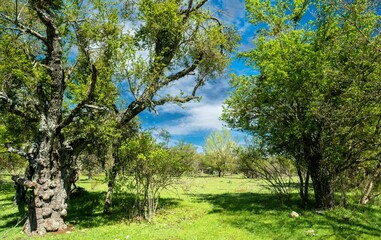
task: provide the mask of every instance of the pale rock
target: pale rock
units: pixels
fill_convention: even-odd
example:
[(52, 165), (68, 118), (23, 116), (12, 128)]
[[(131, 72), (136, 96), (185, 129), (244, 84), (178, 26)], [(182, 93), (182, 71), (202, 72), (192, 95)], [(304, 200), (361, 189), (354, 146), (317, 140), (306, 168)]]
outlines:
[(293, 218), (298, 218), (299, 216), (299, 214), (297, 212), (293, 211), (290, 213), (290, 217)]

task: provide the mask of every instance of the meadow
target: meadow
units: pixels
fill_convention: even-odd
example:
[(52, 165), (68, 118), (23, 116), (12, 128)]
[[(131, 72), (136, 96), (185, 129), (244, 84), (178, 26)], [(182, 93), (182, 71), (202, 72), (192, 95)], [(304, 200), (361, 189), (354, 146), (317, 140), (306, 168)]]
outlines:
[[(163, 192), (158, 213), (151, 222), (142, 221), (138, 219), (129, 220), (126, 215), (127, 209), (119, 202), (129, 197), (117, 195), (112, 215), (108, 216), (102, 215), (102, 210), (106, 187), (102, 176), (88, 180), (82, 177), (77, 185), (82, 188), (71, 196), (69, 203), (68, 216), (66, 221), (70, 228), (66, 231), (47, 235), (43, 237), (29, 237), (22, 233), (22, 223), (15, 227), (20, 218), (17, 209), (13, 204), (13, 185), (6, 180), (10, 176), (3, 176), (0, 188), (0, 239), (109, 239), (113, 240), (131, 239), (135, 240), (166, 239), (235, 239), (239, 240), (252, 239), (381, 239), (381, 208), (376, 204), (365, 206), (353, 203), (344, 208), (339, 207), (334, 210), (322, 212), (312, 209), (300, 209), (296, 191), (289, 202), (284, 201), (265, 188), (264, 183), (257, 180), (246, 179), (239, 175), (234, 175), (221, 178), (208, 176), (198, 177), (182, 177), (175, 186)], [(290, 218), (291, 211), (296, 211), (301, 215), (297, 218)]]

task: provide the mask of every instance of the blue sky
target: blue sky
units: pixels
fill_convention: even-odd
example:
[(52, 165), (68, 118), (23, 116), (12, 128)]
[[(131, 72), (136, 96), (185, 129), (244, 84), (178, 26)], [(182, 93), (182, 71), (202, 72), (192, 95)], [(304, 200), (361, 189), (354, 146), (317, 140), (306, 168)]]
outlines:
[[(146, 110), (139, 115), (144, 128), (166, 129), (172, 135), (172, 143), (182, 140), (188, 143), (192, 143), (201, 151), (206, 137), (214, 130), (221, 130), (225, 124), (219, 118), (222, 112), (222, 104), (227, 97), (230, 90), (229, 81), (231, 73), (242, 74), (252, 71), (244, 65), (244, 62), (234, 58), (231, 64), (226, 70), (226, 73), (219, 78), (210, 81), (198, 92), (202, 97), (201, 102), (193, 102), (185, 104), (183, 108), (174, 104), (167, 104), (157, 108), (158, 114), (153, 113)], [(252, 46), (252, 41), (255, 31), (254, 26), (248, 23), (243, 0), (213, 0), (208, 3), (210, 10), (226, 23), (233, 24), (242, 37), (241, 44), (237, 50), (242, 51), (249, 50)], [(184, 79), (176, 85), (172, 87), (171, 91), (185, 90), (192, 87), (193, 79)], [(237, 138), (242, 143), (245, 133), (235, 131), (231, 131), (232, 136)]]

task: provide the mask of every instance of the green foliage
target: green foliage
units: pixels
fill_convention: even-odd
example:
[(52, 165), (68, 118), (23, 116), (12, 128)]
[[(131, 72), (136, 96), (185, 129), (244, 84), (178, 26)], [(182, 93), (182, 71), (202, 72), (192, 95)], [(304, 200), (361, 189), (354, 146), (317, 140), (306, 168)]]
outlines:
[[(333, 182), (339, 173), (361, 162), (370, 161), (377, 161), (380, 150), (379, 145), (381, 133), (379, 129), (380, 116), (379, 97), (380, 82), (378, 78), (381, 68), (378, 60), (380, 56), (379, 46), (379, 32), (380, 16), (376, 9), (379, 4), (369, 1), (350, 3), (339, 1), (333, 4), (322, 1), (312, 1), (316, 10), (316, 15), (308, 23), (302, 22), (310, 1), (277, 2), (254, 0), (246, 2), (252, 22), (259, 25), (261, 30), (254, 40), (255, 49), (239, 54), (260, 73), (254, 76), (232, 76), (231, 85), (235, 90), (226, 102), (223, 118), (232, 126), (250, 132), (264, 141), (270, 153), (282, 154), (295, 160), (295, 166), (299, 168), (307, 167), (312, 177), (315, 190), (320, 181), (327, 181), (322, 187)], [(320, 194), (315, 192), (315, 197)]]
[(231, 138), (229, 130), (225, 129), (221, 131), (216, 131), (212, 133), (207, 137), (206, 142), (204, 148), (205, 154), (209, 161), (213, 169), (217, 171), (219, 176), (223, 176), (227, 171), (235, 171), (236, 167), (236, 153), (238, 145), (236, 141)]
[(174, 184), (174, 180), (190, 169), (190, 163), (189, 159), (194, 151), (190, 145), (181, 144), (169, 149), (163, 145), (156, 143), (150, 132), (141, 132), (125, 141), (121, 146), (119, 156), (123, 162), (122, 168), (123, 170), (122, 175), (119, 177), (117, 190), (119, 195), (126, 195), (126, 193), (132, 193), (135, 197), (134, 203), (129, 202), (127, 198), (123, 204), (128, 208), (130, 217), (141, 217), (150, 221), (157, 210), (161, 192), (165, 189)]
[[(137, 128), (135, 117), (146, 109), (155, 110), (156, 106), (171, 102), (182, 104), (200, 98), (196, 91), (213, 77), (222, 74), (229, 61), (230, 55), (237, 44), (238, 37), (234, 30), (211, 15), (203, 5), (207, 1), (189, 1), (187, 5), (182, 1), (143, 0), (135, 1), (98, 0), (80, 1), (5, 0), (0, 9), (0, 111), (1, 115), (0, 124), (5, 130), (4, 140), (10, 141), (8, 150), (27, 158), (29, 163), (25, 176), (38, 183), (37, 188), (52, 176), (69, 191), (70, 181), (78, 169), (78, 156), (94, 152), (92, 159), (100, 160), (102, 167), (106, 168), (110, 182), (107, 204), (111, 204), (112, 188), (116, 175), (123, 167), (119, 166), (118, 151), (125, 151), (119, 144), (128, 140)], [(144, 198), (142, 205), (150, 211), (155, 208), (151, 200), (157, 198), (158, 188), (151, 186), (151, 182), (166, 182), (169, 175), (185, 171), (184, 156), (174, 150), (175, 158), (169, 158), (169, 151), (162, 146), (158, 147), (148, 139), (145, 146), (148, 153), (138, 153), (133, 159), (137, 165), (138, 179), (144, 178), (149, 182), (143, 182)], [(162, 93), (182, 79), (194, 75), (194, 85), (191, 90), (172, 95)], [(26, 230), (45, 234), (47, 220), (38, 222), (38, 227), (26, 224)], [(52, 201), (62, 196), (62, 202), (67, 199), (62, 187), (62, 192), (56, 193)], [(43, 191), (33, 191), (32, 195), (41, 195)], [(60, 219), (60, 228), (64, 228), (63, 219)], [(167, 184), (161, 183), (161, 188)], [(51, 218), (57, 217), (52, 213)]]

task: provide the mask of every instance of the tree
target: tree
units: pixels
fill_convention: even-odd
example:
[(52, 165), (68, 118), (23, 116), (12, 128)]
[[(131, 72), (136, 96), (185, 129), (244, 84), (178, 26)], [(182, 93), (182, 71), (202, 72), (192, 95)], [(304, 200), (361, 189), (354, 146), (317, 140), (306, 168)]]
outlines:
[(218, 176), (220, 177), (224, 175), (227, 170), (233, 170), (236, 163), (236, 156), (235, 151), (237, 150), (238, 144), (231, 138), (229, 130), (224, 129), (221, 131), (216, 131), (212, 133), (207, 137), (204, 149), (206, 156), (210, 161), (214, 169), (218, 172)]
[[(231, 83), (235, 90), (226, 102), (223, 118), (232, 126), (250, 132), (264, 141), (270, 152), (292, 157), (303, 184), (302, 170), (306, 172), (304, 180), (308, 183), (309, 175), (313, 182), (315, 200), (317, 208), (334, 208), (334, 194), (339, 174), (361, 162), (375, 160), (380, 152), (380, 133), (379, 129), (380, 109), (377, 104), (380, 100), (378, 92), (380, 88), (377, 76), (380, 70), (378, 44), (380, 40), (378, 32), (380, 17), (372, 0), (348, 4), (344, 1), (311, 1), (278, 2), (269, 5), (268, 1), (252, 0), (246, 4), (252, 24), (263, 24), (255, 41), (256, 48), (240, 55), (260, 73), (255, 76), (233, 76)], [(311, 16), (307, 14), (312, 2), (317, 15)], [(307, 197), (307, 188), (300, 187), (301, 196)]]
[[(74, 142), (67, 134), (74, 123), (82, 121), (91, 114), (114, 113), (113, 124), (114, 129), (121, 130), (138, 114), (148, 108), (152, 110), (157, 106), (168, 102), (183, 103), (198, 99), (197, 90), (209, 79), (222, 72), (228, 61), (227, 57), (236, 44), (236, 34), (202, 8), (207, 1), (182, 1), (174, 0), (160, 1), (152, 0), (128, 1), (122, 4), (117, 1), (102, 1), (98, 0), (84, 1), (5, 0), (0, 7), (0, 82), (2, 87), (0, 91), (0, 108), (2, 114), (25, 124), (30, 132), (24, 141), (26, 149), (20, 149), (18, 145), (11, 142), (5, 144), (9, 152), (16, 153), (26, 158), (29, 164), (28, 173), (25, 178), (14, 179), (18, 183), (23, 184), (31, 182), (28, 186), (32, 187), (28, 219), (23, 228), (28, 233), (40, 234), (66, 228), (64, 218), (67, 214), (67, 193), (64, 186), (65, 167), (70, 167), (70, 163), (66, 163)], [(195, 75), (194, 88), (189, 92), (162, 96), (161, 90), (190, 75)], [(136, 29), (127, 28), (133, 19)], [(88, 122), (81, 122), (85, 127)], [(122, 98), (128, 103), (123, 104)]]
[(125, 141), (120, 149), (120, 156), (126, 170), (118, 179), (119, 190), (121, 194), (125, 194), (126, 192), (130, 192), (134, 194), (134, 205), (129, 207), (132, 217), (139, 217), (151, 221), (159, 205), (160, 194), (162, 190), (173, 184), (174, 180), (190, 169), (190, 164), (189, 157), (191, 157), (190, 149), (190, 145), (182, 144), (181, 143), (177, 146), (169, 148), (162, 144), (158, 144), (152, 136), (150, 132), (140, 132)]

